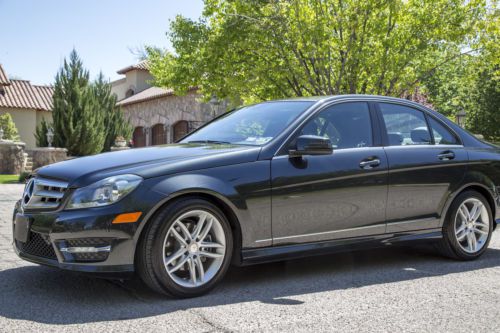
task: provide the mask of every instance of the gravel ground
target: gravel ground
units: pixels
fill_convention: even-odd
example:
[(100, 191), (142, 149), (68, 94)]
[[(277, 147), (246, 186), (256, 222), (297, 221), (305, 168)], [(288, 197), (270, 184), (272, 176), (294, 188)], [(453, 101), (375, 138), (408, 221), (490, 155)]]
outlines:
[(313, 331), (326, 332), (345, 331), (368, 332), (500, 332), (500, 232), (495, 233), (489, 249), (481, 259), (473, 262), (458, 262), (442, 258), (425, 249), (394, 248), (325, 256), (242, 268), (232, 268), (222, 285), (212, 293), (200, 298), (185, 300), (174, 300), (156, 296), (134, 281), (119, 282), (91, 278), (27, 263), (17, 258), (11, 247), (11, 215), (15, 201), (22, 193), (21, 185), (0, 185), (0, 332), (24, 332), (28, 331), (51, 332), (123, 332), (130, 331), (153, 332), (228, 332), (233, 331), (296, 332)]

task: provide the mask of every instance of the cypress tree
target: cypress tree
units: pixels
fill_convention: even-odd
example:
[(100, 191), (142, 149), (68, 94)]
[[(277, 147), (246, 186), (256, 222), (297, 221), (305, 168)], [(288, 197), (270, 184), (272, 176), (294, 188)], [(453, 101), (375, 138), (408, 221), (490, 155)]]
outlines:
[(92, 86), (97, 105), (96, 109), (103, 113), (105, 132), (105, 136), (103, 148), (103, 151), (109, 151), (117, 136), (122, 136), (126, 138), (130, 138), (132, 133), (132, 128), (128, 122), (124, 118), (120, 108), (116, 104), (117, 100), (115, 95), (111, 93), (111, 85), (105, 79), (102, 71)]
[(56, 81), (54, 86), (53, 103), (53, 116), (54, 142), (55, 146), (67, 148), (70, 155), (79, 156), (98, 153), (102, 150), (103, 140), (99, 135), (103, 128), (103, 124), (97, 119), (99, 114), (93, 112), (93, 107), (95, 103), (89, 84), (89, 73), (83, 68), (83, 64), (75, 50), (70, 53), (69, 62), (65, 59), (63, 66), (56, 76)]
[(50, 126), (47, 121), (43, 117), (40, 123), (36, 128), (35, 135), (36, 143), (37, 147), (46, 147), (48, 146), (47, 133)]
[(101, 72), (96, 81), (90, 83), (88, 71), (84, 69), (83, 65), (76, 51), (72, 50), (68, 61), (64, 60), (63, 66), (56, 76), (53, 98), (53, 114), (54, 146), (59, 147), (64, 147), (68, 149), (68, 153), (73, 156), (81, 156), (95, 154), (109, 149), (118, 134), (129, 138), (132, 131), (129, 124), (124, 120), (122, 114), (116, 107), (116, 98), (111, 92), (111, 85), (104, 78)]

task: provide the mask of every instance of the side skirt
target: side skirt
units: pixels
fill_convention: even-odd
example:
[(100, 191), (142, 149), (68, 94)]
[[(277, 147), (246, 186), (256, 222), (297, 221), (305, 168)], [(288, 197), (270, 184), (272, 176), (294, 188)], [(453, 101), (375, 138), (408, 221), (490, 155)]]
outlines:
[(288, 245), (251, 249), (242, 249), (242, 261), (241, 265), (247, 265), (300, 258), (318, 255), (352, 251), (366, 249), (385, 247), (395, 244), (425, 242), (429, 242), (438, 240), (442, 238), (442, 232), (441, 228), (377, 235), (362, 237), (342, 239), (310, 243)]

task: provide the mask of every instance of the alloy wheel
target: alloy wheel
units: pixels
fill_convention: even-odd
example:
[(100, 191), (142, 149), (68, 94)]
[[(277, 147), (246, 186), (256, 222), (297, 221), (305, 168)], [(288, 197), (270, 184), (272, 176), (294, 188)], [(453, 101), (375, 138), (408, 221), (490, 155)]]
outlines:
[(481, 200), (474, 198), (469, 198), (460, 205), (455, 216), (455, 234), (457, 242), (463, 251), (472, 254), (476, 253), (483, 248), (488, 239), (490, 228), (490, 218), (486, 207)]
[(221, 222), (210, 212), (203, 210), (191, 210), (178, 217), (170, 227), (165, 237), (163, 247), (164, 265), (168, 275), (178, 285), (189, 288), (198, 287), (208, 283), (217, 273), (220, 269), (224, 261), (226, 246), (226, 240), (223, 228)]

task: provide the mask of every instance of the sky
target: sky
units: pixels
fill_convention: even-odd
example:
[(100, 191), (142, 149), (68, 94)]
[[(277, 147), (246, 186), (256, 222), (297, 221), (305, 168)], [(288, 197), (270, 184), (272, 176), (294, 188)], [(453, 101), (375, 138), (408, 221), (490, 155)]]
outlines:
[(138, 61), (138, 56), (129, 51), (147, 45), (171, 49), (166, 35), (170, 21), (178, 14), (195, 19), (200, 17), (203, 7), (203, 0), (0, 0), (0, 62), (9, 77), (28, 80), (35, 84), (53, 84), (56, 73), (73, 48), (77, 50), (92, 78), (96, 77), (101, 70), (108, 79), (114, 80), (122, 77), (115, 72)]

